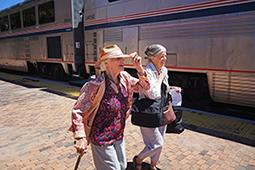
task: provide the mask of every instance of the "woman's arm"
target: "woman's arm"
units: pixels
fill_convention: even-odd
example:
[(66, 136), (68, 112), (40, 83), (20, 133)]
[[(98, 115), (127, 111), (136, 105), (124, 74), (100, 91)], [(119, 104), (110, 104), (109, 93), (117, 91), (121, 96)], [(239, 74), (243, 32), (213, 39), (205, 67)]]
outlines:
[(77, 138), (86, 137), (86, 135), (84, 131), (84, 120), (88, 120), (91, 116), (92, 112), (90, 110), (94, 108), (93, 100), (94, 102), (95, 98), (97, 95), (100, 86), (103, 80), (103, 78), (104, 77), (100, 76), (99, 77), (86, 83), (82, 88), (80, 94), (80, 95), (75, 104), (72, 110), (72, 130), (74, 134), (74, 138)]
[(90, 94), (94, 93), (91, 90), (89, 93), (90, 86), (89, 84), (85, 84), (82, 89), (80, 95), (75, 104), (72, 110), (72, 130), (74, 138), (77, 139), (84, 137), (86, 137), (84, 130), (84, 126), (83, 121), (84, 116), (87, 116), (86, 113), (91, 105), (92, 103), (92, 97)]
[(130, 83), (133, 90), (131, 90), (138, 93), (140, 92), (148, 90), (150, 88), (150, 84), (147, 77), (147, 73), (143, 68), (141, 62), (141, 57), (135, 52), (133, 53), (131, 53), (130, 56), (132, 60), (133, 66), (136, 68), (139, 79), (133, 77), (128, 74), (126, 77)]
[(165, 72), (161, 72), (159, 76), (158, 77), (157, 73), (149, 68), (146, 69), (146, 70), (148, 74), (148, 78), (151, 86), (150, 85), (150, 89), (145, 92), (143, 92), (143, 94), (139, 97), (143, 97), (144, 94), (145, 96), (146, 97), (152, 99), (157, 99), (161, 98), (161, 85), (164, 80), (166, 76), (166, 73)]

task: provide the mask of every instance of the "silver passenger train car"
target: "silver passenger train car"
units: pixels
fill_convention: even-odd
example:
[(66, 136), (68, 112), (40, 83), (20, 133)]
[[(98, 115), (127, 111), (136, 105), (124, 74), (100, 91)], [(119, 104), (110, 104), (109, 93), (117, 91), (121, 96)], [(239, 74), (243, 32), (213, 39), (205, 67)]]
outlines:
[[(24, 71), (35, 71), (44, 75), (51, 75), (55, 78), (64, 77), (64, 74), (77, 74), (82, 75), (95, 73), (94, 64), (98, 60), (100, 51), (105, 46), (111, 44), (118, 44), (126, 54), (136, 51), (143, 57), (144, 67), (148, 62), (143, 52), (147, 45), (158, 43), (163, 45), (168, 49), (166, 66), (169, 71), (171, 85), (181, 86), (184, 90), (184, 94), (188, 96), (194, 101), (205, 102), (212, 100), (219, 102), (255, 107), (255, 0), (133, 0), (26, 0), (21, 3), (0, 12), (0, 67)], [(131, 73), (135, 72), (130, 59), (127, 58), (125, 68)]]
[(54, 79), (64, 79), (66, 74), (84, 74), (84, 43), (83, 36), (84, 32), (82, 12), (84, 3), (83, 0), (25, 0), (20, 3), (0, 11), (0, 67), (3, 68), (26, 72), (30, 71), (32, 72), (36, 71), (41, 75), (50, 77)]
[[(146, 46), (155, 43), (163, 44), (168, 50), (166, 67), (168, 68), (170, 76), (170, 84), (181, 86), (184, 90), (184, 94), (189, 96), (193, 101), (208, 102), (208, 95), (215, 101), (254, 107), (255, 99), (255, 0), (147, 0), (86, 0), (84, 8), (85, 14), (84, 18), (85, 30), (85, 60), (87, 72), (93, 69), (93, 66), (98, 59), (99, 50), (104, 46), (110, 44), (118, 44), (126, 54), (137, 50), (142, 57), (146, 57), (143, 53)], [(126, 68), (132, 68), (131, 60), (126, 60)], [(147, 59), (143, 58), (143, 65), (147, 64)]]

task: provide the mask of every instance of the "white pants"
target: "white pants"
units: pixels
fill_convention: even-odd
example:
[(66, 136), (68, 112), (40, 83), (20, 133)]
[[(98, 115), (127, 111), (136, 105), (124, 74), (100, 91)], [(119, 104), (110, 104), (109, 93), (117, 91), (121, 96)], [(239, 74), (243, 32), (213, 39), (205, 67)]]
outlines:
[(140, 127), (140, 131), (141, 131), (144, 143), (146, 145), (143, 150), (139, 153), (138, 157), (142, 159), (146, 159), (144, 158), (149, 157), (151, 158), (151, 161), (156, 162), (158, 161), (160, 156), (164, 141), (164, 137), (166, 130), (167, 125), (159, 127), (155, 128), (152, 128)]
[(105, 148), (95, 145), (91, 143), (92, 153), (94, 161), (95, 166), (97, 170), (125, 170), (127, 166), (127, 163), (125, 149), (125, 145), (124, 138), (123, 140), (114, 142), (114, 144)]

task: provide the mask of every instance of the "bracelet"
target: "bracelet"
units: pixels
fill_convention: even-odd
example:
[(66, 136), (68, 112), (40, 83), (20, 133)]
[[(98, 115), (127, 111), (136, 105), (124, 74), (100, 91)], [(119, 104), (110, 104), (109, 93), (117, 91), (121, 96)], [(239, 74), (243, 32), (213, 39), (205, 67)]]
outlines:
[(74, 146), (76, 144), (78, 140), (85, 138), (86, 137), (78, 137), (80, 138), (75, 138), (74, 142)]
[(79, 140), (84, 138), (86, 137), (78, 137), (80, 138), (75, 138), (75, 140)]
[(136, 73), (140, 76), (143, 76), (144, 74), (144, 72), (138, 72)]
[(146, 78), (147, 75), (145, 70), (143, 68), (142, 72), (137, 72), (137, 75), (141, 76), (145, 76)]

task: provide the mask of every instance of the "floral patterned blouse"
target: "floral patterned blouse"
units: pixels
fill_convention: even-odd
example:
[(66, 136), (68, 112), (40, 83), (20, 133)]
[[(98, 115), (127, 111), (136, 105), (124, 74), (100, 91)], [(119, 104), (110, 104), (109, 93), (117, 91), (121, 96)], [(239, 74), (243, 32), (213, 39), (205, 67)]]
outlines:
[(102, 147), (106, 147), (112, 145), (115, 141), (122, 140), (123, 138), (123, 134), (125, 125), (125, 121), (126, 113), (128, 110), (126, 103), (128, 102), (128, 94), (125, 88), (120, 84), (120, 89), (118, 93), (112, 88), (110, 80), (107, 78), (105, 79), (106, 83), (105, 92), (101, 101), (100, 106), (97, 113), (92, 126), (91, 141), (94, 145), (97, 145)]
[[(95, 120), (100, 123), (104, 123), (102, 121), (103, 116), (105, 118), (113, 116), (117, 116), (116, 120), (118, 120), (118, 126), (120, 122), (123, 129), (125, 125), (123, 121), (125, 115), (125, 121), (129, 117), (131, 109), (132, 100), (133, 96), (133, 92), (139, 93), (140, 92), (144, 92), (150, 88), (150, 83), (147, 78), (143, 76), (139, 76), (139, 79), (133, 77), (125, 71), (121, 71), (119, 75), (121, 87), (121, 94), (117, 94), (120, 96), (117, 96), (118, 101), (113, 101), (113, 93), (109, 89), (105, 91), (103, 96), (104, 100), (100, 100), (102, 101), (99, 106), (99, 110), (109, 106), (111, 108), (107, 108), (109, 116), (104, 115), (103, 111), (98, 111), (99, 115)], [(80, 95), (75, 104), (72, 110), (72, 125), (70, 129), (73, 133), (74, 138), (86, 137), (85, 130), (84, 122), (88, 121), (88, 115), (89, 111), (93, 104), (93, 102), (98, 91), (101, 83), (106, 80), (104, 74), (102, 74), (95, 79), (89, 81), (89, 82), (85, 83), (81, 90)], [(104, 132), (99, 130), (100, 131), (92, 132), (95, 137), (94, 143), (98, 142), (97, 138), (104, 133), (108, 131), (105, 130)], [(105, 127), (109, 127), (113, 125), (112, 119), (107, 122), (111, 124), (105, 125)], [(119, 140), (117, 136), (113, 136), (111, 133), (111, 139), (115, 138)], [(115, 111), (122, 107), (126, 107), (121, 111)], [(115, 105), (106, 105), (111, 103), (111, 102)], [(119, 134), (123, 135), (123, 130)], [(119, 103), (120, 101), (121, 105), (118, 105)], [(107, 138), (104, 136), (105, 140)], [(114, 130), (113, 128), (110, 130)], [(92, 126), (93, 129), (93, 123)], [(111, 109), (111, 114), (110, 112)]]

